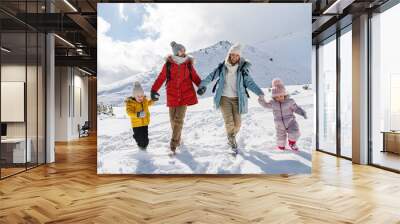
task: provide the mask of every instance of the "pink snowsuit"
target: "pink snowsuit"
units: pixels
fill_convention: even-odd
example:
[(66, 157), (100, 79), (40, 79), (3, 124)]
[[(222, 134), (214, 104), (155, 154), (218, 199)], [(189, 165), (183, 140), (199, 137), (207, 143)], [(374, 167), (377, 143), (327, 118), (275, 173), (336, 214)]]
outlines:
[(306, 112), (302, 108), (297, 105), (293, 99), (286, 97), (283, 103), (271, 99), (268, 103), (263, 100), (259, 100), (260, 104), (265, 108), (272, 109), (276, 131), (277, 145), (280, 146), (286, 146), (287, 137), (291, 141), (296, 142), (300, 136), (299, 126), (296, 120), (294, 113), (296, 113), (306, 118)]

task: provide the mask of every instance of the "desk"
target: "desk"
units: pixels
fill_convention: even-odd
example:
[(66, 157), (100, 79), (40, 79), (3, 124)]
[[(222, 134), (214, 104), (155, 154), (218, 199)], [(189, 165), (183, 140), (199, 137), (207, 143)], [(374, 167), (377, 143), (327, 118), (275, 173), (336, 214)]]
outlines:
[(390, 152), (398, 154), (400, 154), (400, 132), (398, 131), (386, 131), (381, 133), (383, 133), (383, 151), (381, 152)]
[(1, 139), (1, 147), (2, 153), (1, 151), (2, 157), (7, 161), (5, 162), (14, 163), (22, 163), (31, 162), (31, 139), (28, 138), (26, 142), (28, 143), (26, 149), (26, 153), (25, 150), (25, 138), (7, 138), (5, 139)]

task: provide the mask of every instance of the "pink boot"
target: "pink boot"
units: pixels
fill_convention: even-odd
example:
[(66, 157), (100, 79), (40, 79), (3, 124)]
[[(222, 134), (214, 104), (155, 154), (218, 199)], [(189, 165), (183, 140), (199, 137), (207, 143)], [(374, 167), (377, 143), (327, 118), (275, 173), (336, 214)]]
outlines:
[(289, 142), (288, 140), (290, 148), (294, 151), (298, 151), (299, 149), (297, 145), (296, 146), (296, 141), (289, 140)]
[(283, 150), (281, 151), (285, 150), (285, 146), (277, 146), (278, 151), (279, 150)]

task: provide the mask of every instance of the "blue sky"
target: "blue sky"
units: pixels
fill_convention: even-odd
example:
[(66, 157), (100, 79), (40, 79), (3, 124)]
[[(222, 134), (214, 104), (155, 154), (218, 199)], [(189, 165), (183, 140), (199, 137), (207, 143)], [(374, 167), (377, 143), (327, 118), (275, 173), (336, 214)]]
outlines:
[(103, 3), (98, 5), (98, 15), (105, 19), (105, 20), (111, 24), (110, 30), (106, 34), (111, 37), (115, 40), (124, 41), (128, 42), (137, 40), (145, 37), (146, 36), (138, 29), (143, 22), (143, 18), (145, 11), (142, 4), (110, 3)]

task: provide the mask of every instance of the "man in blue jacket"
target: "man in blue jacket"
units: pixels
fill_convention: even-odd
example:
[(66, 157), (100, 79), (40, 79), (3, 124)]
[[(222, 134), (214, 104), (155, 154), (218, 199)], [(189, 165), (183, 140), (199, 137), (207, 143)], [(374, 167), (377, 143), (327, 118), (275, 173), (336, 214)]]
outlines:
[(249, 89), (261, 98), (263, 98), (264, 94), (251, 77), (249, 73), (250, 63), (243, 58), (241, 58), (241, 44), (235, 44), (230, 49), (224, 62), (220, 63), (218, 67), (205, 78), (201, 83), (198, 89), (197, 94), (202, 95), (205, 93), (207, 85), (214, 80), (217, 80), (213, 89), (215, 106), (218, 110), (220, 108), (223, 116), (229, 144), (236, 153), (237, 151), (237, 147), (236, 136), (240, 129), (241, 123), (241, 114), (247, 113), (248, 109), (248, 94), (247, 89)]

